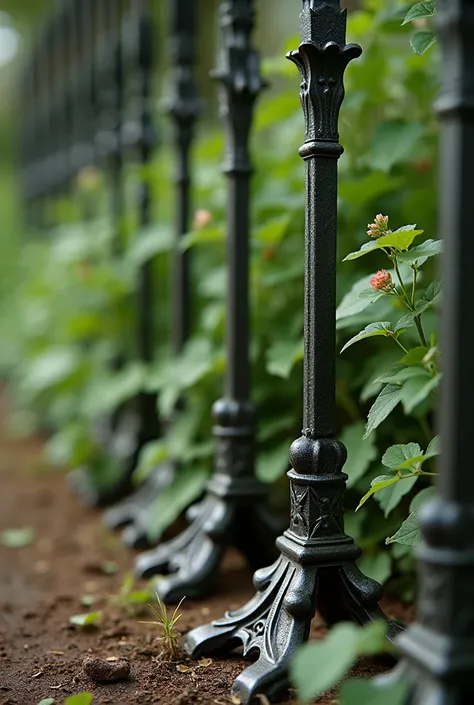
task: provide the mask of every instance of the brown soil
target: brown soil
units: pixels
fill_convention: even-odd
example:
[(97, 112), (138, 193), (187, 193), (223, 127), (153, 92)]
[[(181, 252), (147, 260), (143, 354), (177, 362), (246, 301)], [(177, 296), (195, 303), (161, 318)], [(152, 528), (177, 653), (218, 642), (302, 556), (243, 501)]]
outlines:
[[(85, 510), (69, 493), (62, 475), (43, 470), (41, 459), (42, 441), (15, 442), (7, 438), (5, 428), (0, 428), (0, 531), (13, 528), (33, 527), (35, 536), (31, 545), (20, 548), (0, 547), (0, 705), (37, 705), (43, 698), (55, 698), (58, 705), (69, 695), (86, 691), (94, 694), (93, 704), (128, 705), (145, 705), (149, 703), (164, 705), (223, 705), (234, 702), (229, 695), (232, 682), (246, 664), (240, 656), (197, 664), (183, 657), (177, 664), (160, 660), (161, 647), (156, 626), (139, 623), (138, 619), (152, 619), (152, 614), (128, 616), (120, 606), (111, 604), (110, 596), (117, 595), (125, 573), (131, 569), (133, 556), (121, 544), (119, 538), (104, 531), (98, 512)], [(189, 601), (183, 603), (179, 625), (182, 632), (219, 616), (228, 608), (236, 608), (252, 596), (251, 577), (238, 555), (230, 552), (223, 566), (217, 594), (202, 603)], [(113, 662), (123, 658), (130, 662), (131, 674), (128, 680), (110, 684), (97, 684), (85, 674), (82, 664), (88, 654)], [(90, 611), (103, 611), (101, 626), (87, 629), (75, 627), (69, 623), (69, 617)], [(360, 676), (381, 672), (383, 665), (366, 659), (355, 668), (354, 674)], [(115, 575), (103, 574), (102, 565), (113, 560), (120, 570)], [(96, 600), (90, 609), (81, 604), (81, 596), (93, 595)], [(315, 620), (314, 637), (324, 635), (324, 628)], [(389, 604), (388, 612), (400, 617), (400, 606)], [(335, 695), (330, 693), (317, 702), (332, 703)]]

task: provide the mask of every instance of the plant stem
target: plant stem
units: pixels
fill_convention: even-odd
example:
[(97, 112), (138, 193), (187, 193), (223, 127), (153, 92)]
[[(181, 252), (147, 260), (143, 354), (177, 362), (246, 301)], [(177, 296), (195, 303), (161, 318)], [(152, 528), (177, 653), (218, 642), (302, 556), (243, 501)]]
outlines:
[(414, 317), (414, 321), (418, 331), (422, 345), (425, 347), (428, 347), (428, 343), (425, 336), (421, 320), (421, 313), (420, 316), (416, 316)]
[(407, 306), (410, 310), (413, 310), (413, 306), (410, 299), (408, 295), (400, 272), (398, 262), (396, 256), (397, 255), (393, 255), (392, 262), (393, 260), (395, 270), (403, 293), (405, 297), (405, 302)]
[(392, 337), (399, 346), (404, 352), (406, 354), (408, 354), (408, 350), (401, 342), (396, 336), (389, 336)]
[(414, 309), (415, 307), (415, 300), (416, 286), (418, 270), (416, 266), (414, 266), (413, 270), (413, 274), (412, 295), (412, 305)]

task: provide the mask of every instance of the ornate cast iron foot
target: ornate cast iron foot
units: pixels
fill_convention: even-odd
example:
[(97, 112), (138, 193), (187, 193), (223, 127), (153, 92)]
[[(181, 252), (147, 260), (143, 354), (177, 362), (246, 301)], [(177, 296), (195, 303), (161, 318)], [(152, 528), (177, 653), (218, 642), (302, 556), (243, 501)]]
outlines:
[(157, 583), (157, 590), (164, 601), (169, 603), (179, 601), (183, 596), (198, 598), (207, 593), (215, 580), (218, 566), (227, 547), (233, 545), (245, 555), (253, 570), (276, 559), (275, 538), (281, 529), (280, 525), (265, 508), (266, 487), (253, 476), (253, 408), (250, 403), (231, 400), (219, 400), (214, 406), (216, 449), (216, 470), (209, 483), (205, 499), (188, 512), (188, 518), (194, 517), (189, 527), (178, 537), (150, 552), (139, 556), (136, 565), (136, 574), (141, 577), (150, 577), (156, 574), (168, 575)]
[(216, 578), (216, 574), (226, 548), (232, 544), (243, 552), (252, 568), (274, 559), (276, 554), (274, 538), (277, 532), (277, 524), (262, 505), (253, 506), (214, 495), (210, 490), (204, 501), (197, 506), (197, 513), (192, 524), (178, 537), (161, 545), (156, 549), (138, 557), (136, 564), (136, 572), (139, 577), (149, 578), (156, 574), (165, 575), (157, 581), (156, 588), (164, 602), (169, 603), (177, 602), (185, 596), (189, 598), (200, 598), (209, 592)]
[[(275, 542), (281, 555), (273, 565), (256, 572), (253, 582), (258, 593), (243, 608), (226, 614), (224, 618), (193, 630), (185, 637), (185, 647), (194, 659), (212, 653), (227, 652), (242, 643), (245, 656), (251, 657), (258, 653), (258, 659), (238, 677), (232, 691), (244, 704), (251, 703), (256, 693), (265, 693), (271, 700), (279, 697), (288, 687), (287, 666), (296, 649), (308, 639), (311, 622), (317, 609), (329, 626), (339, 621), (352, 619), (360, 624), (385, 617), (377, 604), (382, 594), (380, 585), (362, 574), (354, 563), (362, 553), (353, 540), (344, 534), (342, 498), (346, 476), (341, 470), (346, 456), (344, 447), (334, 439), (314, 440), (304, 436), (292, 445), (290, 453), (294, 469), (289, 472), (292, 505), (290, 528)], [(401, 628), (394, 623), (389, 623), (388, 638), (393, 641)]]
[(102, 442), (104, 457), (100, 464), (97, 468), (85, 465), (74, 469), (68, 475), (68, 484), (72, 491), (77, 494), (84, 504), (91, 507), (98, 507), (107, 506), (121, 500), (133, 490), (132, 476), (136, 467), (141, 448), (147, 440), (140, 438), (139, 430), (139, 420), (136, 414), (130, 410), (124, 412), (115, 428), (109, 430)]
[(94, 470), (88, 466), (81, 466), (69, 472), (67, 479), (68, 484), (70, 488), (80, 499), (83, 504), (90, 507), (102, 507), (107, 506), (124, 498), (132, 489), (131, 477), (136, 465), (135, 461), (131, 461), (127, 464), (117, 463), (117, 468), (114, 473), (114, 480), (109, 484), (99, 484), (99, 482), (94, 480), (94, 476), (97, 472), (98, 479), (102, 473)]
[(164, 462), (156, 466), (138, 489), (131, 495), (115, 505), (111, 507), (105, 512), (103, 520), (105, 525), (110, 529), (119, 529), (124, 527), (129, 524), (134, 524), (138, 520), (142, 525), (147, 522), (142, 520), (152, 504), (164, 487), (168, 485), (172, 479), (174, 473), (174, 469), (170, 463)]

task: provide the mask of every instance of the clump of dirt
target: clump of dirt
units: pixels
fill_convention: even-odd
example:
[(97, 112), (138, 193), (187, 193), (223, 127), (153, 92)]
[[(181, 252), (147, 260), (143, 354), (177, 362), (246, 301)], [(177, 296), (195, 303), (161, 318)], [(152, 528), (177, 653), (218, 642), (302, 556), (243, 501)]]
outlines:
[(84, 673), (95, 682), (103, 684), (108, 683), (115, 683), (121, 681), (129, 680), (131, 671), (130, 664), (127, 660), (117, 657), (109, 657), (105, 660), (95, 656), (86, 656), (83, 661), (82, 665)]

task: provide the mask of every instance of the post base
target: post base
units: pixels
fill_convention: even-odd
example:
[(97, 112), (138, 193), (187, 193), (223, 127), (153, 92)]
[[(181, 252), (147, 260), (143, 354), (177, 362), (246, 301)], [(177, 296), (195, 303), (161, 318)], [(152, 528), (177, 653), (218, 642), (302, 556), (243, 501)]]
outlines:
[[(106, 527), (113, 530), (120, 529), (128, 525), (136, 526), (139, 532), (146, 527), (148, 512), (156, 499), (164, 488), (171, 482), (174, 475), (174, 468), (172, 464), (168, 462), (164, 462), (159, 464), (155, 467), (137, 490), (132, 494), (108, 509), (104, 514), (103, 521)], [(129, 541), (123, 540), (128, 545), (132, 545)]]
[[(377, 603), (381, 596), (380, 585), (360, 573), (351, 554), (359, 552), (349, 539), (334, 560), (328, 559), (328, 552), (321, 547), (311, 555), (296, 557), (300, 548), (287, 533), (276, 541), (282, 553), (273, 565), (257, 571), (254, 576), (256, 595), (244, 606), (207, 625), (201, 626), (189, 632), (184, 641), (185, 649), (193, 658), (228, 653), (241, 643), (245, 657), (258, 656), (256, 661), (239, 675), (231, 691), (245, 705), (253, 702), (256, 695), (261, 693), (274, 700), (283, 696), (289, 687), (288, 666), (291, 658), (297, 649), (308, 640), (311, 622), (317, 609), (329, 626), (339, 621), (353, 620), (361, 624), (378, 619), (385, 618)], [(388, 639), (393, 641), (402, 628), (389, 621)]]
[(119, 419), (114, 422), (109, 420), (107, 430), (102, 430), (100, 441), (100, 445), (103, 449), (103, 467), (81, 466), (74, 469), (68, 474), (67, 480), (70, 488), (87, 507), (103, 507), (120, 501), (134, 490), (132, 479), (142, 447), (150, 439), (142, 434), (139, 425), (139, 417), (131, 410), (125, 410)]
[(281, 525), (267, 510), (262, 501), (242, 501), (243, 498), (218, 496), (209, 491), (204, 500), (191, 508), (187, 515), (195, 517), (189, 527), (177, 537), (138, 557), (135, 568), (138, 577), (148, 578), (158, 574), (163, 577), (156, 582), (156, 589), (163, 601), (168, 604), (177, 602), (184, 597), (192, 599), (200, 598), (209, 593), (216, 579), (219, 565), (228, 546), (234, 546), (245, 555), (253, 570), (276, 558), (275, 538), (281, 529)]

